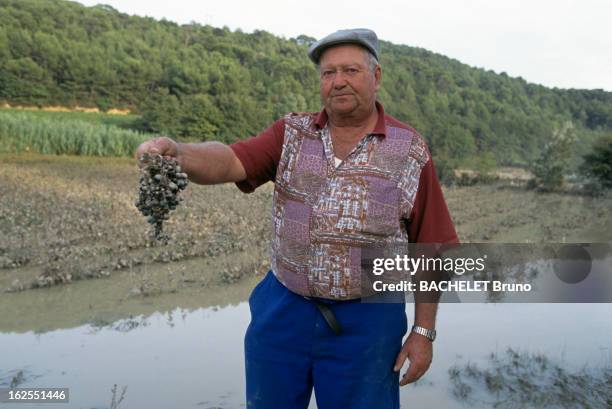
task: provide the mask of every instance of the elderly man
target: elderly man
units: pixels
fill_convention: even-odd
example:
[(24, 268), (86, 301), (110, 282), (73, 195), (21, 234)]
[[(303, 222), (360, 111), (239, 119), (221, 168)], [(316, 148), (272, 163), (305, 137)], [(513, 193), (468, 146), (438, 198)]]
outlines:
[[(271, 269), (253, 291), (249, 300), (252, 318), (245, 337), (245, 357), (248, 408), (288, 409), (308, 407), (313, 387), (319, 409), (362, 408), (399, 408), (399, 386), (415, 381), (425, 373), (432, 361), (432, 343), (435, 337), (436, 303), (416, 303), (413, 329), (402, 346), (407, 324), (404, 303), (367, 303), (360, 299), (360, 254), (364, 247), (394, 242), (455, 243), (457, 239), (434, 169), (426, 143), (414, 129), (386, 114), (375, 96), (383, 76), (378, 60), (379, 49), (376, 33), (365, 29), (336, 31), (310, 47), (309, 56), (319, 69), (321, 98), (324, 108), (319, 113), (292, 113), (276, 121), (259, 135), (229, 146), (216, 142), (181, 144), (164, 137), (144, 143), (137, 152), (153, 151), (176, 157), (193, 182), (204, 184), (235, 182), (242, 191), (250, 192), (267, 181), (275, 182), (272, 208)], [(400, 381), (399, 372), (408, 357), (410, 366)]]

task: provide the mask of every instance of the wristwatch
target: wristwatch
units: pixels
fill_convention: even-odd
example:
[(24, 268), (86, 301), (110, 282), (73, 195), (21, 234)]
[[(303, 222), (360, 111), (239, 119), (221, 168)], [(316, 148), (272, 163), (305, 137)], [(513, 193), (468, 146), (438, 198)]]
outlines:
[(429, 340), (433, 342), (435, 340), (436, 336), (436, 331), (433, 329), (429, 329), (422, 327), (414, 325), (412, 328), (412, 332), (422, 335), (429, 339)]

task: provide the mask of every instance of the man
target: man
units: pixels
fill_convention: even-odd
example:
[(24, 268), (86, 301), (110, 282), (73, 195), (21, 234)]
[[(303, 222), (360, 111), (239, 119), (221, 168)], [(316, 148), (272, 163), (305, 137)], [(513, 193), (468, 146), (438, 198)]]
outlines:
[[(360, 408), (399, 408), (399, 387), (419, 379), (431, 364), (437, 303), (416, 303), (413, 329), (402, 346), (402, 340), (407, 328), (405, 305), (401, 303), (360, 303), (360, 251), (367, 246), (401, 242), (456, 243), (457, 237), (446, 207), (426, 143), (414, 129), (385, 114), (383, 106), (375, 100), (382, 76), (376, 33), (365, 29), (339, 30), (312, 45), (308, 55), (319, 68), (321, 99), (325, 109), (318, 113), (288, 114), (257, 136), (228, 146), (220, 143), (181, 144), (164, 137), (144, 143), (137, 151), (137, 157), (149, 150), (176, 157), (193, 182), (204, 184), (235, 182), (242, 191), (250, 192), (267, 181), (274, 181), (271, 270), (253, 291), (249, 300), (252, 317), (245, 339), (245, 357), (248, 408), (284, 409), (307, 408), (313, 387), (319, 409)], [(399, 381), (399, 372), (408, 357), (411, 366)]]

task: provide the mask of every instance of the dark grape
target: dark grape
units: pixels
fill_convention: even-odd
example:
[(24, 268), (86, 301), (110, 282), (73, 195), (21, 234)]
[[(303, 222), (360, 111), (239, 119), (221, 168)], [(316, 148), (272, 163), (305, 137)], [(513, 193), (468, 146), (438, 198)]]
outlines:
[(180, 191), (186, 189), (188, 182), (187, 173), (183, 173), (181, 168), (175, 159), (145, 153), (140, 159), (140, 168), (139, 197), (135, 204), (141, 213), (147, 217), (147, 222), (154, 226), (154, 228), (152, 236), (157, 240), (168, 242), (168, 237), (163, 232), (163, 222), (169, 219), (169, 213), (176, 208), (182, 199), (179, 195)]

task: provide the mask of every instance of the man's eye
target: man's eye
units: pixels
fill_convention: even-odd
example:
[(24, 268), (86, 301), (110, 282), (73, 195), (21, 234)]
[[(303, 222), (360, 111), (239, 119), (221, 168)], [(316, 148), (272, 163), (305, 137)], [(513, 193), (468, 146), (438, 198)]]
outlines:
[(348, 74), (353, 75), (359, 72), (358, 71), (356, 68), (347, 68), (346, 71)]

